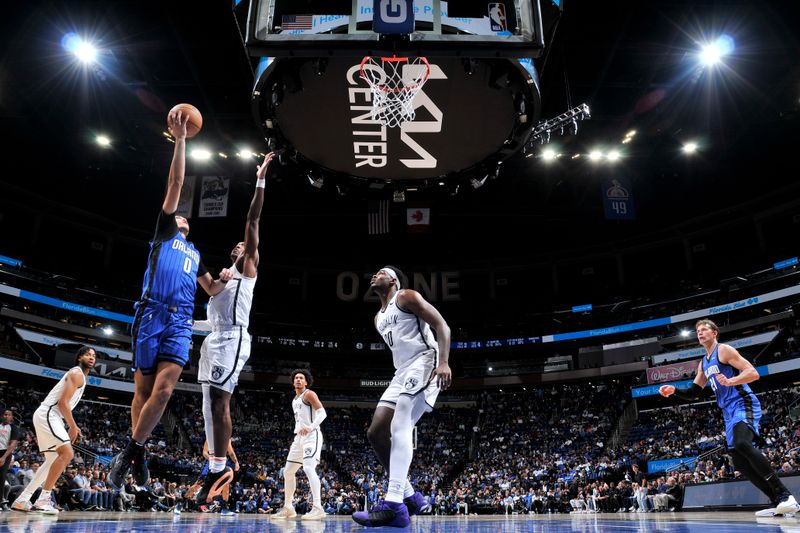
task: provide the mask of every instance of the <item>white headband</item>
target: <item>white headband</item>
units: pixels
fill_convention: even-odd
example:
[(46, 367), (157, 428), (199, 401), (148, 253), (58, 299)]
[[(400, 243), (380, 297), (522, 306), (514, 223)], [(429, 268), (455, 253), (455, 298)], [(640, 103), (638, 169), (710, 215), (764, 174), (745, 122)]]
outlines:
[(396, 281), (398, 290), (401, 288), (401, 282), (398, 276), (394, 270), (390, 268), (386, 267), (385, 267), (380, 270), (385, 273), (391, 278)]

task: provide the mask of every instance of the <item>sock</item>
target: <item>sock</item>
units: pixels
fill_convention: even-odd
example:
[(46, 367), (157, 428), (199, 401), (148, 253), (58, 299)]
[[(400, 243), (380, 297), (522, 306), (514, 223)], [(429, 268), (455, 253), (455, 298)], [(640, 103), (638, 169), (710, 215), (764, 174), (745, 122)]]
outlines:
[(217, 448), (214, 441), (213, 424), (213, 415), (211, 395), (210, 390), (211, 386), (207, 384), (201, 384), (203, 401), (202, 410), (203, 415), (206, 439), (208, 443), (209, 455), (216, 453)]
[(404, 499), (408, 498), (414, 495), (415, 491), (409, 480), (407, 478), (403, 493)]
[(46, 490), (42, 489), (42, 490), (34, 505), (34, 506), (38, 507), (42, 507), (48, 505), (52, 505), (51, 491)]
[(308, 479), (311, 490), (312, 500), (313, 507), (321, 507), (321, 482), (315, 468), (317, 462), (310, 458), (309, 460), (304, 460), (303, 469)]
[(28, 485), (24, 489), (17, 499), (16, 501), (26, 502), (29, 501), (35, 491), (42, 486), (56, 458), (56, 453), (45, 453), (46, 458)]
[(211, 473), (215, 473), (222, 472), (226, 465), (226, 459), (223, 457), (209, 456), (209, 468)]
[(126, 457), (131, 460), (144, 457), (144, 444), (136, 442), (131, 436), (131, 438), (128, 443), (128, 444), (123, 452), (124, 457)]
[(296, 463), (287, 463), (284, 470), (284, 489), (285, 497), (284, 506), (286, 507), (293, 508), (292, 503), (296, 487), (296, 473), (299, 469), (300, 465)]
[(400, 503), (404, 500), (405, 487), (408, 481), (408, 474), (413, 454), (413, 430), (414, 424), (412, 420), (412, 399), (406, 396), (401, 396), (396, 406), (391, 425), (391, 446), (390, 469), (390, 479), (385, 501)]

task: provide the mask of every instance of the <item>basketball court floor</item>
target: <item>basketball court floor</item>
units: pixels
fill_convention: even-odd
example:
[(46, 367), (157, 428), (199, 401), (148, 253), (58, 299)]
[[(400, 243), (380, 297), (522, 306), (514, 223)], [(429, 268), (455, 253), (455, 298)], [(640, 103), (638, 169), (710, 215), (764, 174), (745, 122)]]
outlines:
[[(564, 515), (444, 517), (416, 517), (405, 531), (424, 533), (454, 533), (473, 532), (500, 533), (545, 532), (576, 532), (595, 533), (612, 531), (641, 532), (662, 532), (743, 533), (800, 532), (800, 518), (755, 518), (752, 512), (729, 512), (695, 513)], [(66, 512), (56, 517), (10, 512), (0, 514), (0, 530), (14, 533), (111, 532), (193, 532), (234, 533), (252, 531), (283, 533), (341, 533), (372, 529), (361, 527), (345, 516), (330, 517), (318, 522), (307, 522), (300, 520), (277, 521), (263, 515), (239, 515), (232, 517), (222, 517), (217, 514), (183, 513), (180, 517), (169, 513), (112, 513)], [(378, 528), (384, 531), (396, 531), (392, 528)]]

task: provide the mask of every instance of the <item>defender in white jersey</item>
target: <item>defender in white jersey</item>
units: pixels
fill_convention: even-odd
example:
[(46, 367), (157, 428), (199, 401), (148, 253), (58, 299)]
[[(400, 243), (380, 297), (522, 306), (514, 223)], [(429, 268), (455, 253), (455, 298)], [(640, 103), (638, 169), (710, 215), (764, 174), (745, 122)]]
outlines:
[[(76, 366), (66, 372), (34, 413), (33, 422), (40, 452), (45, 456), (45, 460), (32, 479), (12, 505), (12, 509), (25, 512), (36, 511), (48, 514), (57, 514), (58, 510), (53, 506), (51, 492), (56, 482), (72, 459), (74, 454), (71, 443), (76, 441), (81, 433), (72, 415), (72, 411), (81, 399), (86, 387), (86, 377), (94, 366), (96, 359), (95, 349), (83, 345), (76, 354)], [(33, 507), (29, 499), (40, 486), (42, 490)]]
[(284, 507), (272, 518), (281, 519), (296, 517), (293, 501), (296, 485), (296, 473), (302, 467), (309, 481), (312, 494), (312, 510), (302, 516), (303, 520), (320, 520), (326, 516), (321, 504), (321, 482), (316, 471), (323, 443), (323, 437), (319, 426), (326, 417), (326, 412), (316, 393), (307, 388), (313, 384), (313, 378), (307, 370), (295, 369), (291, 376), (295, 394), (292, 405), (295, 422), (294, 431), (295, 436), (291, 445), (284, 470)]
[(259, 261), (259, 221), (264, 199), (264, 192), (266, 185), (266, 173), (273, 156), (272, 151), (266, 155), (262, 164), (257, 168), (255, 189), (248, 213), (243, 242), (238, 243), (230, 254), (233, 264), (229, 270), (233, 278), (228, 281), (224, 289), (209, 301), (207, 319), (203, 324), (196, 322), (194, 328), (205, 328), (211, 331), (202, 344), (198, 372), (198, 382), (202, 385), (203, 401), (203, 414), (209, 454), (209, 471), (202, 488), (197, 495), (197, 501), (202, 504), (209, 503), (233, 480), (233, 470), (226, 465), (226, 452), (230, 444), (232, 425), (230, 414), (230, 398), (238, 382), (239, 375), (250, 355), (251, 337), (247, 331)]
[(368, 437), (381, 463), (389, 476), (389, 485), (385, 500), (380, 502), (369, 511), (353, 513), (353, 519), (361, 525), (404, 527), (410, 523), (409, 517), (426, 505), (420, 492), (415, 492), (407, 477), (413, 454), (413, 428), (424, 413), (432, 410), (440, 390), (445, 389), (451, 384), (452, 374), (449, 365), (450, 329), (441, 314), (416, 291), (401, 288), (402, 273), (396, 267), (385, 266), (372, 277), (371, 287), (381, 299), (381, 307), (374, 320), (376, 329), (391, 350), (396, 371), (389, 386), (381, 397), (368, 432)]

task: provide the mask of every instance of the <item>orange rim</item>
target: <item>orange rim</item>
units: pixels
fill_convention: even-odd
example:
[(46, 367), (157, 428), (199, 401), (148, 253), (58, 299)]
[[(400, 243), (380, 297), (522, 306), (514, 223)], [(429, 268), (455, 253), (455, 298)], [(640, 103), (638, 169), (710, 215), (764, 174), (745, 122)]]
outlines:
[[(364, 56), (360, 65), (360, 76), (368, 82), (371, 87), (383, 92), (399, 92), (416, 90), (426, 82), (430, 72), (430, 66), (426, 58), (421, 56), (418, 57), (426, 67), (424, 77), (417, 83), (409, 86), (399, 87), (389, 87), (385, 85), (381, 85), (373, 84), (365, 74), (364, 72), (364, 68), (367, 62), (371, 60), (374, 56)], [(389, 57), (380, 56), (380, 60), (384, 62), (391, 62), (395, 63), (402, 62), (407, 62), (411, 59), (408, 57), (399, 57), (395, 56)]]

